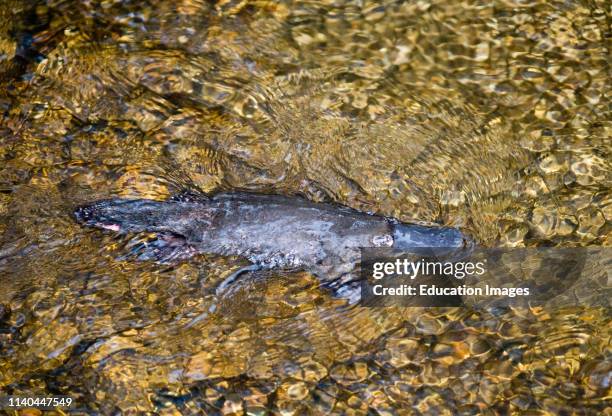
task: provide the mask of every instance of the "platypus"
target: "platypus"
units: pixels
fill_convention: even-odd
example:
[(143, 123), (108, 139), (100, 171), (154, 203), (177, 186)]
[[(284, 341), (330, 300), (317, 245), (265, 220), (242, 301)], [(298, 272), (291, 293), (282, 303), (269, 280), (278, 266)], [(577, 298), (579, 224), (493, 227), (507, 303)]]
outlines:
[(314, 273), (326, 287), (337, 289), (352, 280), (355, 268), (360, 259), (360, 247), (388, 247), (399, 250), (420, 247), (462, 248), (470, 244), (471, 239), (455, 228), (426, 226), (403, 223), (393, 218), (361, 212), (341, 205), (312, 202), (304, 198), (244, 193), (223, 193), (212, 196), (184, 193), (165, 201), (142, 199), (106, 199), (79, 207), (73, 212), (77, 221), (84, 225), (113, 231), (119, 233), (154, 233), (157, 237), (143, 247), (140, 257), (165, 262), (180, 260), (201, 253), (243, 257), (252, 263), (252, 268), (299, 268)]

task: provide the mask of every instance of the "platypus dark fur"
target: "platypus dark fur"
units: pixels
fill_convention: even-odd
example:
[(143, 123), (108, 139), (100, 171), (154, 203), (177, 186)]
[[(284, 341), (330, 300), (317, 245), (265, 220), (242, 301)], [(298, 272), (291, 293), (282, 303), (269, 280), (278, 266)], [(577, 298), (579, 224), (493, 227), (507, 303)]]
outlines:
[(79, 207), (73, 212), (77, 221), (84, 225), (124, 233), (155, 233), (158, 238), (145, 247), (141, 257), (165, 262), (184, 259), (199, 253), (244, 257), (258, 268), (300, 268), (313, 273), (327, 286), (337, 288), (344, 284), (360, 259), (360, 247), (389, 247), (400, 250), (417, 247), (461, 248), (470, 244), (470, 239), (457, 229), (445, 227), (430, 227), (403, 223), (391, 218), (365, 213), (340, 205), (312, 202), (302, 198), (245, 193), (222, 193), (211, 197), (185, 194), (163, 201), (140, 199), (113, 199), (103, 200)]

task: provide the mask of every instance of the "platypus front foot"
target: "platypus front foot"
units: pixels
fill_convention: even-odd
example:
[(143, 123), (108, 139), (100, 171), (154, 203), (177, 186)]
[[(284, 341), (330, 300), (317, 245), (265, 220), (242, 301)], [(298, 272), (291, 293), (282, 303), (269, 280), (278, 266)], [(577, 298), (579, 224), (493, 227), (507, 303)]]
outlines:
[(219, 297), (225, 295), (231, 285), (233, 285), (235, 281), (237, 281), (241, 275), (247, 272), (251, 272), (260, 270), (262, 269), (261, 265), (254, 264), (246, 266), (239, 269), (231, 274), (218, 285), (214, 293)]

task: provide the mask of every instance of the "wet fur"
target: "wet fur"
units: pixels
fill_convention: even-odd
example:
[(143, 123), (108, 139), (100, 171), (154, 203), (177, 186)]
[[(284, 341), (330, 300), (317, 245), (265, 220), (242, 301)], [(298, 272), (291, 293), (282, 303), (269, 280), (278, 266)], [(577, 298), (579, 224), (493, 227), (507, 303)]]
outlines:
[(99, 201), (77, 208), (74, 213), (76, 220), (84, 225), (122, 233), (158, 233), (158, 239), (142, 247), (140, 258), (146, 260), (171, 261), (185, 259), (198, 253), (239, 256), (262, 268), (302, 268), (315, 274), (328, 286), (339, 286), (346, 283), (360, 258), (360, 247), (391, 247), (399, 249), (413, 247), (463, 247), (469, 241), (461, 232), (453, 228), (429, 227), (401, 223), (394, 219), (360, 212), (340, 205), (315, 203), (302, 198), (242, 193), (225, 193), (212, 197), (184, 194), (166, 201), (157, 201), (142, 199), (112, 199)]

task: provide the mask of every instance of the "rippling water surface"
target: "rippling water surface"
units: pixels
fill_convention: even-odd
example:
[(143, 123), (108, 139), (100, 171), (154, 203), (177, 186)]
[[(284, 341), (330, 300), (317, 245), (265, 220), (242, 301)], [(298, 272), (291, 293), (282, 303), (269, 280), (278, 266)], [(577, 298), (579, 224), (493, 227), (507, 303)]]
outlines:
[(536, 308), (489, 311), (466, 308), (363, 308), (329, 295), (309, 273), (274, 271), (226, 297), (215, 296), (214, 286), (246, 263), (238, 258), (203, 256), (173, 266), (125, 259), (129, 241), (77, 226), (70, 213), (77, 204), (111, 196), (164, 199), (187, 184), (208, 192), (235, 190), (305, 196), (314, 201), (331, 201), (407, 221), (459, 227), (484, 246), (609, 246), (612, 216), (610, 134), (609, 2), (601, 1), (295, 1), (24, 1), (2, 0), (0, 8), (0, 388), (5, 394), (65, 394), (75, 398), (77, 414), (314, 414), (381, 415), (406, 414), (610, 414), (611, 330), (609, 307)]

